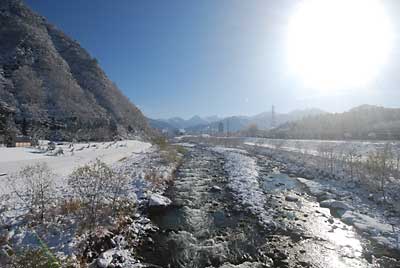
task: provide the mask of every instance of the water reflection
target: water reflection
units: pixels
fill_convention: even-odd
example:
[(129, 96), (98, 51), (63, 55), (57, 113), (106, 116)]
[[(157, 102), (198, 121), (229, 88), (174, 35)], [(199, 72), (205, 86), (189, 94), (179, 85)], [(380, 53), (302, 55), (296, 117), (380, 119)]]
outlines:
[[(297, 233), (301, 233), (305, 238), (296, 246), (299, 251), (305, 252), (302, 257), (306, 261), (312, 258), (312, 263), (324, 268), (359, 267), (367, 267), (372, 266), (363, 259), (363, 245), (358, 234), (354, 231), (353, 227), (347, 225), (336, 219), (331, 216), (329, 209), (320, 207), (318, 203), (312, 198), (302, 194), (304, 190), (303, 186), (295, 179), (283, 174), (273, 172), (261, 178), (264, 191), (274, 195), (283, 203), (277, 209), (284, 208), (281, 213), (285, 215), (283, 221), (288, 230), (292, 229)], [(288, 194), (298, 196), (300, 199), (296, 202), (289, 202), (284, 199)]]

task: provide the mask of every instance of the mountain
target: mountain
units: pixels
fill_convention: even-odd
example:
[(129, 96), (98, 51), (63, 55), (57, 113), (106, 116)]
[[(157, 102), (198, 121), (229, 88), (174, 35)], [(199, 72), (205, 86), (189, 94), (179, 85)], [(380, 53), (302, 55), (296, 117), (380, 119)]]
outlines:
[(234, 132), (239, 131), (246, 128), (251, 124), (250, 121), (250, 117), (244, 116), (230, 116), (232, 117), (227, 117), (219, 120), (219, 121), (209, 123), (200, 125), (198, 125), (187, 128), (188, 133), (212, 133), (216, 132), (219, 128), (219, 125), (222, 124), (225, 133), (226, 132)]
[(327, 113), (303, 118), (303, 119), (285, 124), (271, 131), (270, 135), (275, 137), (286, 138), (317, 139), (400, 139), (400, 109), (396, 108), (388, 108), (370, 105), (362, 105), (342, 113)]
[(264, 112), (249, 118), (250, 123), (249, 121), (248, 125), (253, 124), (251, 125), (256, 125), (260, 129), (269, 129), (276, 126), (278, 126), (287, 122), (295, 121), (307, 117), (322, 114), (327, 113), (321, 109), (313, 108), (308, 109), (298, 110), (294, 110), (288, 113), (275, 113), (275, 125), (273, 126), (272, 121), (272, 112)]
[[(167, 126), (172, 127), (178, 130), (179, 129), (183, 129), (190, 128), (195, 126), (207, 124), (219, 120), (218, 116), (214, 116), (203, 118), (197, 115), (194, 116), (186, 120), (179, 117), (175, 117), (167, 119), (152, 119), (152, 122), (151, 120), (153, 126), (158, 129), (163, 129), (160, 127), (164, 126)], [(163, 125), (162, 123), (166, 124), (168, 125)]]
[[(205, 133), (216, 132), (218, 129), (221, 122), (223, 126), (224, 131), (235, 132), (244, 130), (250, 126), (253, 125), (257, 126), (258, 129), (266, 130), (273, 127), (272, 120), (272, 112), (265, 112), (252, 116), (234, 116), (228, 117), (209, 123), (192, 126), (187, 128), (187, 131), (191, 133)], [(312, 109), (296, 110), (289, 113), (275, 114), (275, 126), (283, 124), (287, 122), (298, 120), (306, 117), (320, 114), (324, 114), (325, 112), (319, 109), (314, 108)]]
[(307, 108), (309, 109), (295, 110), (294, 110), (287, 114), (288, 118), (288, 121), (293, 121), (300, 120), (300, 119), (312, 116), (327, 114), (327, 112), (317, 108)]
[(116, 136), (137, 136), (148, 137), (152, 132), (140, 110), (132, 104), (110, 80), (100, 67), (96, 59), (92, 58), (78, 43), (67, 36), (41, 16), (33, 12), (20, 0), (0, 0), (0, 99), (14, 110), (15, 131), (19, 133), (28, 134), (35, 137), (60, 140), (83, 139), (93, 140), (110, 139)]
[[(216, 132), (218, 129), (221, 122), (224, 126), (225, 131), (229, 129), (230, 132), (235, 132), (243, 130), (252, 125), (257, 125), (258, 128), (266, 130), (272, 127), (272, 117), (271, 112), (265, 112), (252, 116), (241, 116), (241, 115), (222, 118), (215, 115), (207, 117), (194, 116), (187, 120), (177, 117), (166, 119), (152, 119), (151, 122), (152, 127), (163, 130), (171, 130), (171, 127), (176, 130), (180, 129), (184, 129), (190, 133), (205, 133)], [(275, 114), (275, 120), (276, 126), (290, 121), (297, 120), (307, 116), (325, 113), (322, 110), (313, 108), (314, 109), (296, 110), (286, 114)]]
[(174, 126), (167, 122), (161, 121), (163, 120), (159, 120), (148, 118), (147, 119), (147, 120), (152, 128), (155, 129), (157, 129), (165, 134), (172, 135), (173, 135), (178, 132), (179, 128), (174, 127)]

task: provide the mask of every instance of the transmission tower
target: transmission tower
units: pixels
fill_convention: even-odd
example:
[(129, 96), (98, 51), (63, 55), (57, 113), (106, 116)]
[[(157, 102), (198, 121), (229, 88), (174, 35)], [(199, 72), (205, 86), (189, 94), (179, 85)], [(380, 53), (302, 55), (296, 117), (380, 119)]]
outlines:
[(271, 126), (273, 129), (276, 125), (275, 110), (274, 104), (273, 106), (272, 104), (271, 117)]

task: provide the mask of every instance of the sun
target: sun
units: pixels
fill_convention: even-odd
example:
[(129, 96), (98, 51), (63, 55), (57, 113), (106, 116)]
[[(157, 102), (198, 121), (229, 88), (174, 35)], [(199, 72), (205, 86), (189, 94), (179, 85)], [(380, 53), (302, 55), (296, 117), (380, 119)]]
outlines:
[(393, 35), (391, 24), (380, 0), (303, 0), (299, 4), (289, 22), (288, 28), (287, 49), (289, 68), (296, 76), (300, 77), (306, 86), (320, 90), (339, 88), (345, 89), (363, 86), (375, 79), (382, 67), (387, 61), (392, 47)]

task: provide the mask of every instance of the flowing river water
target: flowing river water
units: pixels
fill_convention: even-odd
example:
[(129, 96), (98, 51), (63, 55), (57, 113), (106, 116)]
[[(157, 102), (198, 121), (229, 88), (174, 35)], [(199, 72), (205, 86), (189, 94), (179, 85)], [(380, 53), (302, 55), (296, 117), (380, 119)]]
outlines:
[[(274, 225), (264, 225), (256, 214), (244, 204), (240, 202), (232, 189), (231, 179), (227, 168), (227, 160), (223, 155), (207, 147), (196, 146), (188, 149), (181, 165), (177, 171), (174, 184), (170, 186), (166, 194), (174, 203), (168, 208), (151, 212), (150, 217), (161, 229), (153, 235), (152, 242), (143, 247), (141, 254), (147, 262), (162, 267), (191, 267), (195, 268), (212, 267), (322, 267), (326, 268), (377, 267), (400, 267), (398, 262), (381, 256), (377, 257), (369, 242), (360, 237), (352, 228), (333, 217), (328, 209), (321, 208), (316, 199), (308, 195), (302, 185), (292, 178), (279, 172), (279, 167), (272, 161), (263, 156), (247, 155), (253, 159), (257, 165), (257, 186), (262, 194), (265, 210), (273, 221)], [(285, 198), (289, 194), (292, 198)]]

